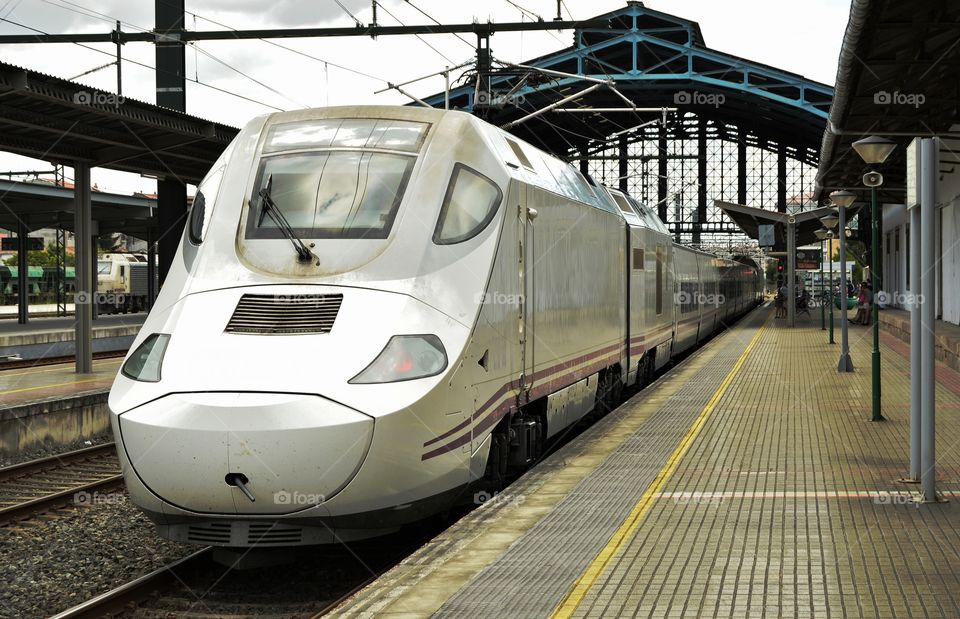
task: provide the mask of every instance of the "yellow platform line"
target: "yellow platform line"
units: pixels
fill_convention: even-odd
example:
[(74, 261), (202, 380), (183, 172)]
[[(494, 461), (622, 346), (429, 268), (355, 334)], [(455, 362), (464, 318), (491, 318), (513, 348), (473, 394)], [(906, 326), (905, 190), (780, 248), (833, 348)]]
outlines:
[[(74, 362), (67, 362), (63, 364), (58, 364), (54, 367), (48, 368), (42, 366), (35, 369), (17, 373), (10, 373), (14, 370), (0, 371), (0, 379), (21, 376), (26, 376), (62, 371), (74, 366)], [(91, 361), (94, 366), (117, 364), (124, 362), (124, 358), (119, 357), (114, 359), (98, 359)]]
[(112, 378), (108, 376), (99, 377), (99, 378), (68, 382), (36, 386), (10, 390), (0, 391), (0, 395), (4, 395), (23, 392), (33, 390), (43, 389), (80, 384), (95, 382), (101, 382), (105, 380), (112, 380)]
[(770, 321), (769, 316), (751, 340), (733, 367), (696, 419), (689, 430), (625, 520), (596, 557), (581, 575), (570, 590), (551, 615), (552, 618), (567, 618), (572, 616), (596, 581), (625, 542), (631, 538), (667, 482), (696, 438), (719, 401), (736, 377)]

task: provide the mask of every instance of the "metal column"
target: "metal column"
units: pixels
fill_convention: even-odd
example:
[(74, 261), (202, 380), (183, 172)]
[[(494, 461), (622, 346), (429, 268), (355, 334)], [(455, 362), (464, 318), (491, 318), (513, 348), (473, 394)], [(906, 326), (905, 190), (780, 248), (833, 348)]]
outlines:
[(668, 220), (668, 207), (667, 203), (668, 185), (667, 181), (668, 167), (668, 160), (667, 159), (668, 151), (667, 128), (665, 122), (659, 125), (658, 148), (658, 216), (665, 225)]
[(18, 218), (18, 250), (17, 254), (18, 258), (18, 324), (25, 324), (28, 322), (29, 308), (29, 287), (28, 270), (29, 230), (26, 224), (23, 220)]
[(157, 294), (156, 287), (157, 280), (156, 249), (155, 237), (152, 227), (147, 236), (147, 258), (148, 262), (147, 271), (147, 276), (148, 280), (147, 287), (147, 310), (152, 309)]
[(920, 300), (922, 299), (923, 291), (921, 280), (921, 260), (917, 254), (921, 251), (921, 213), (919, 205), (909, 210), (910, 224), (909, 250), (915, 254), (910, 260), (909, 272), (911, 305), (910, 310), (911, 333), (910, 338), (910, 436), (910, 467), (909, 480), (920, 482), (921, 472), (921, 368), (922, 360), (921, 341), (922, 325)]
[(98, 254), (99, 244), (98, 221), (92, 219), (90, 223), (89, 234), (91, 253), (90, 251), (91, 285), (87, 288), (89, 294), (91, 313), (91, 320), (96, 321), (98, 318), (98, 299), (99, 295), (98, 290)]
[(846, 236), (845, 232), (846, 224), (846, 209), (842, 205), (837, 208), (839, 212), (840, 266), (840, 293), (841, 343), (841, 352), (838, 364), (838, 372), (853, 372), (854, 368), (849, 350), (848, 325), (848, 311), (847, 302), (848, 298), (847, 287), (847, 281)]
[[(156, 104), (185, 113), (185, 48), (179, 33), (184, 30), (184, 0), (155, 0), (155, 28), (159, 38), (156, 45)], [(159, 278), (162, 283), (174, 259), (183, 231), (187, 212), (186, 187), (178, 178), (159, 180), (157, 204), (159, 223)]]
[(698, 138), (697, 142), (698, 146), (697, 158), (698, 172), (698, 195), (696, 215), (696, 219), (692, 228), (693, 232), (692, 239), (693, 243), (701, 243), (701, 230), (707, 218), (707, 202), (708, 198), (707, 193), (708, 184), (707, 179), (707, 120), (702, 116), (698, 118)]
[(90, 245), (92, 225), (92, 211), (90, 191), (90, 169), (87, 163), (76, 162), (74, 170), (74, 181), (75, 219), (74, 223), (75, 241), (75, 318), (76, 373), (92, 373), (92, 297), (93, 283), (92, 258), (95, 254), (95, 248)]
[(796, 279), (795, 274), (796, 252), (796, 239), (795, 218), (791, 216), (787, 218), (786, 230), (787, 260), (787, 319), (789, 327), (795, 327), (796, 301)]
[(622, 134), (619, 139), (618, 153), (619, 155), (619, 190), (625, 193), (628, 193), (628, 177), (629, 173), (628, 156), (629, 154), (627, 136)]
[(921, 401), (921, 479), (922, 501), (927, 502), (937, 502), (936, 489), (935, 446), (935, 329), (936, 307), (936, 230), (937, 204), (936, 188), (938, 165), (938, 139), (926, 138), (921, 141), (921, 240), (920, 247), (921, 267), (921, 288), (924, 298), (920, 305), (921, 331), (920, 335), (921, 349), (920, 381)]

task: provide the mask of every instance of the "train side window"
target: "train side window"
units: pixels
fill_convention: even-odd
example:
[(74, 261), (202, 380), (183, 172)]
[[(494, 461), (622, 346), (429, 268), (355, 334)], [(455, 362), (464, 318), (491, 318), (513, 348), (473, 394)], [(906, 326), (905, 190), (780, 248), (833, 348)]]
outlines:
[(472, 238), (481, 232), (493, 218), (502, 199), (502, 191), (492, 180), (462, 164), (457, 163), (446, 192), (433, 238), (434, 244), (455, 244)]
[(125, 274), (125, 267), (124, 265), (120, 265), (119, 270), (119, 274), (120, 278), (123, 278)]
[(656, 248), (656, 303), (655, 301), (656, 314), (659, 315), (663, 313), (663, 287), (664, 247), (658, 244)]
[(635, 270), (644, 270), (645, 267), (644, 262), (644, 248), (633, 248), (633, 263), (632, 268)]
[(209, 215), (207, 211), (206, 198), (209, 194), (210, 198), (216, 201), (224, 170), (222, 166), (215, 171), (209, 174), (199, 185), (191, 207), (188, 234), (189, 240), (195, 245), (202, 243), (209, 221)]

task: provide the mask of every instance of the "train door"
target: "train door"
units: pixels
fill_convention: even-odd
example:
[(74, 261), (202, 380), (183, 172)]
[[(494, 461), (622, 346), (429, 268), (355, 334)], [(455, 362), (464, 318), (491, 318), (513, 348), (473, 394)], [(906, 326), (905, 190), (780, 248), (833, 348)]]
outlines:
[(519, 289), (520, 293), (519, 304), (520, 315), (519, 320), (520, 366), (520, 404), (526, 403), (532, 385), (535, 368), (535, 290), (536, 263), (535, 256), (535, 229), (534, 222), (538, 214), (537, 210), (529, 205), (526, 185), (520, 185), (519, 190), (518, 229), (518, 257)]

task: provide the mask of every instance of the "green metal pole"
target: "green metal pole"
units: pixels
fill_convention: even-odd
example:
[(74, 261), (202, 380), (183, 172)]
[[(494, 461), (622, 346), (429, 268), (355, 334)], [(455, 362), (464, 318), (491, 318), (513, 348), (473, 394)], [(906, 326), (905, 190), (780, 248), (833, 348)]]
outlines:
[(833, 269), (833, 263), (832, 259), (833, 255), (833, 251), (832, 236), (828, 241), (828, 251), (830, 252), (829, 261), (830, 259), (829, 276), (830, 280), (829, 284), (829, 344), (835, 344), (834, 335), (834, 288), (833, 284), (834, 280)]
[(871, 187), (872, 213), (872, 238), (871, 261), (871, 292), (870, 296), (871, 302), (873, 339), (872, 362), (872, 414), (871, 421), (886, 421), (881, 412), (881, 359), (879, 345), (879, 314), (876, 295), (880, 285), (879, 276), (879, 263), (880, 247), (879, 234), (880, 218), (877, 187)]
[(821, 330), (826, 330), (825, 317), (825, 309), (824, 304), (825, 300), (824, 275), (823, 265), (824, 247), (824, 243), (821, 239), (821, 252), (820, 275), (820, 284), (821, 292), (820, 296), (821, 316)]

